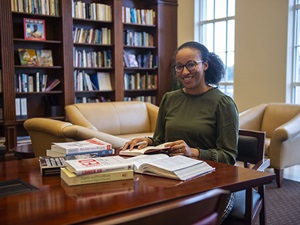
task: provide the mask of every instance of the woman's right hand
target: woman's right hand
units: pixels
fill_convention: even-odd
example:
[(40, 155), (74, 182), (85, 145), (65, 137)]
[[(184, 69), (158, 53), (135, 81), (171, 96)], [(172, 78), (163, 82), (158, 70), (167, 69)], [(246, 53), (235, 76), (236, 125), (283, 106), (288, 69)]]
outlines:
[(143, 148), (147, 147), (147, 146), (152, 144), (151, 141), (152, 143), (151, 139), (147, 138), (135, 138), (131, 140), (126, 142), (122, 148), (121, 149), (121, 150), (125, 150), (127, 149), (132, 150), (134, 148), (142, 149)]

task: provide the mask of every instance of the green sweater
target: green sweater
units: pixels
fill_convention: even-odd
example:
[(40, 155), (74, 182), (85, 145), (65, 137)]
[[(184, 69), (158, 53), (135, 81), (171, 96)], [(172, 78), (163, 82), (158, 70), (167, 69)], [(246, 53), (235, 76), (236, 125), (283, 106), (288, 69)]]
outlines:
[(231, 164), (235, 164), (237, 153), (238, 131), (238, 110), (233, 100), (218, 89), (214, 88), (200, 95), (193, 95), (185, 94), (182, 89), (166, 93), (163, 98), (160, 105), (158, 115), (156, 127), (153, 138), (153, 144), (158, 145), (167, 142), (179, 140), (184, 140), (188, 146), (199, 150), (200, 158)]

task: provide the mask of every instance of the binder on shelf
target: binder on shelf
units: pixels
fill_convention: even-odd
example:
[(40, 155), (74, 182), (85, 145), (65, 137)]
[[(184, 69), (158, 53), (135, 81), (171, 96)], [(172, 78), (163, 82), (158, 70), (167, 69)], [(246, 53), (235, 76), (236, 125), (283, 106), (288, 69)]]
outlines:
[(15, 103), (16, 117), (17, 119), (21, 119), (21, 102), (20, 98), (15, 98)]
[(26, 119), (27, 117), (27, 98), (20, 98), (21, 115), (21, 119)]

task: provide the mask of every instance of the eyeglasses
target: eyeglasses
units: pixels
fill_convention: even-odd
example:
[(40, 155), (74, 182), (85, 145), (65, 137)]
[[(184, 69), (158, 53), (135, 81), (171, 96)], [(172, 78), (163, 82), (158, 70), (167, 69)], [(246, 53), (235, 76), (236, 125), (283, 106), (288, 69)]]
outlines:
[(198, 64), (198, 63), (202, 63), (204, 61), (197, 61), (192, 60), (188, 61), (185, 65), (181, 64), (178, 64), (174, 65), (174, 69), (177, 73), (181, 73), (184, 69), (185, 66), (187, 70), (191, 72), (192, 71), (195, 69)]

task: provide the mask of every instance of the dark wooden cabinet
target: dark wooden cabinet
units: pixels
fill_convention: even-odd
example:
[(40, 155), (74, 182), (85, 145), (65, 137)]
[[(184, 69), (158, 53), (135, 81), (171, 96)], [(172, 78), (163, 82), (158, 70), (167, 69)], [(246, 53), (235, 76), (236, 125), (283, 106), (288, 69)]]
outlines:
[[(6, 137), (6, 143), (8, 150), (16, 146), (16, 136), (27, 134), (23, 127), (23, 123), (27, 118), (38, 117), (47, 117), (64, 120), (64, 107), (81, 99), (98, 99), (114, 101), (122, 101), (128, 99), (134, 99), (140, 96), (150, 96), (149, 99), (155, 99), (155, 104), (159, 104), (164, 92), (172, 90), (172, 73), (171, 66), (173, 54), (177, 46), (177, 0), (149, 0), (145, 1), (135, 0), (87, 0), (81, 1), (85, 6), (99, 3), (109, 5), (111, 10), (111, 18), (107, 20), (95, 20), (89, 17), (85, 18), (75, 18), (73, 8), (75, 3), (70, 0), (58, 0), (57, 15), (48, 15), (40, 13), (21, 12), (17, 10), (12, 10), (12, 0), (1, 0), (0, 7), (2, 12), (0, 16), (0, 40), (1, 44), (0, 67), (2, 74), (2, 92), (0, 96), (3, 107), (3, 118), (0, 122), (0, 135)], [(35, 77), (37, 73), (41, 75), (46, 74), (48, 80), (59, 79), (60, 83), (52, 90), (48, 92), (36, 91), (23, 91), (17, 89), (18, 76), (25, 74)], [(76, 85), (76, 75), (79, 71), (91, 75), (103, 72), (109, 74), (112, 90), (77, 90)], [(33, 66), (21, 65), (18, 49), (52, 50), (53, 66)], [(110, 33), (110, 42), (100, 43), (78, 42), (74, 41), (74, 32), (76, 28), (85, 30), (108, 29)], [(23, 18), (45, 20), (46, 40), (25, 40)], [(141, 24), (124, 21), (122, 15), (124, 7), (141, 10), (152, 10), (155, 14), (153, 24)], [(110, 60), (110, 65), (75, 64), (75, 51), (88, 53), (109, 52)], [(137, 88), (127, 89), (124, 85), (124, 74), (135, 74), (155, 76), (155, 86), (147, 87), (141, 86)], [(124, 52), (132, 54), (140, 61), (140, 55), (153, 54), (152, 66), (124, 67)], [(151, 45), (146, 46), (127, 44), (124, 35), (128, 31), (150, 35), (153, 40)], [(27, 111), (25, 116), (17, 116), (16, 99), (26, 99)]]

